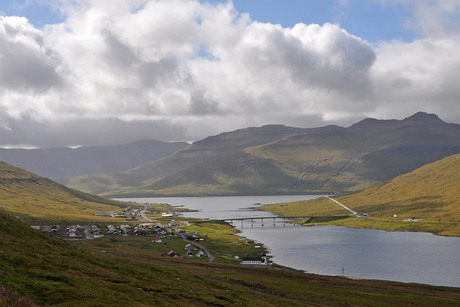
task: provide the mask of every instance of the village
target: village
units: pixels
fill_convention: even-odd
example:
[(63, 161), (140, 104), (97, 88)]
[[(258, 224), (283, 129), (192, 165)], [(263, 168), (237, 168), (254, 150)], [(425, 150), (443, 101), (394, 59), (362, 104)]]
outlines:
[[(121, 213), (111, 212), (96, 213), (95, 216), (102, 216), (109, 217), (119, 220), (113, 223), (99, 223), (59, 225), (38, 225), (30, 226), (34, 229), (50, 235), (60, 237), (66, 241), (71, 241), (91, 240), (106, 237), (110, 237), (114, 238), (121, 237), (127, 238), (132, 237), (140, 237), (151, 238), (152, 248), (160, 244), (164, 246), (172, 239), (179, 239), (184, 242), (183, 249), (178, 249), (175, 243), (175, 249), (171, 248), (166, 253), (162, 247), (161, 256), (164, 256), (183, 259), (188, 258), (206, 258), (209, 263), (215, 261), (215, 256), (211, 254), (207, 248), (199, 243), (208, 239), (208, 235), (192, 231), (188, 232), (184, 229), (190, 226), (190, 222), (184, 219), (176, 220), (175, 217), (180, 217), (180, 212), (172, 210), (163, 211), (153, 210), (148, 205), (144, 205), (143, 209), (136, 207), (127, 207)], [(258, 251), (255, 255), (233, 255), (234, 261), (238, 261), (243, 265), (248, 265), (265, 266), (269, 265), (266, 254)], [(255, 250), (260, 249), (260, 244), (245, 238), (239, 238), (239, 240), (253, 245)], [(154, 221), (147, 216), (148, 214), (159, 218)], [(119, 221), (123, 218), (123, 222)]]

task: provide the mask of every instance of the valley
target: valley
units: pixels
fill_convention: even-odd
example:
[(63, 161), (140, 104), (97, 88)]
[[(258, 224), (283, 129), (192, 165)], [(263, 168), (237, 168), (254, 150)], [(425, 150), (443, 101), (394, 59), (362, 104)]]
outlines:
[[(225, 222), (178, 216), (169, 212), (191, 209), (160, 203), (141, 203), (119, 201), (78, 191), (4, 162), (0, 162), (0, 232), (2, 243), (0, 250), (0, 303), (11, 304), (21, 301), (49, 305), (67, 305), (84, 304), (105, 306), (114, 304), (165, 305), (189, 302), (199, 305), (215, 304), (222, 305), (334, 305), (338, 304), (375, 305), (375, 295), (390, 305), (456, 305), (460, 300), (456, 288), (318, 275), (300, 272), (275, 264), (262, 268), (243, 267), (240, 263), (247, 256), (259, 257), (269, 251), (263, 243), (238, 235), (239, 231)], [(358, 191), (303, 201), (258, 207), (281, 215), (314, 217), (295, 221), (305, 226), (330, 225), (398, 231), (424, 231), (447, 236), (460, 236), (458, 208), (460, 172), (459, 154), (444, 156), (457, 149), (457, 126), (444, 123), (435, 117), (421, 114), (403, 121), (377, 122), (371, 121), (371, 125), (385, 126), (372, 131), (368, 122), (361, 123), (367, 129), (331, 127), (304, 130), (277, 126), (245, 129), (205, 139), (155, 162), (122, 173), (72, 178), (73, 185), (89, 186), (105, 195), (109, 186), (123, 195), (140, 195), (152, 191), (196, 195), (212, 195), (271, 191), (275, 194), (326, 192), (326, 187)], [(419, 134), (421, 145), (408, 140), (413, 138), (419, 122), (432, 122), (431, 132)], [(442, 137), (428, 146), (433, 129), (445, 132), (446, 144)], [(413, 171), (393, 178), (403, 164)], [(407, 140), (393, 133), (401, 129), (407, 132)], [(357, 142), (353, 130), (358, 130), (364, 143)], [(390, 146), (384, 139), (401, 142)], [(135, 182), (144, 182), (135, 189)]]

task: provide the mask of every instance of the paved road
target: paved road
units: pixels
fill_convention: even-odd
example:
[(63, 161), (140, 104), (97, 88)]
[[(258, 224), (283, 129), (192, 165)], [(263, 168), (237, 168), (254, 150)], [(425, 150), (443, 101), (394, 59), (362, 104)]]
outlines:
[(184, 234), (180, 234), (181, 239), (191, 244), (196, 246), (201, 249), (205, 252), (209, 259), (209, 262), (213, 262), (215, 259), (215, 257), (210, 253), (206, 247), (193, 241), (191, 241), (187, 240)]
[(325, 196), (325, 197), (334, 202), (345, 209), (352, 213), (352, 215), (356, 215), (358, 213), (350, 209), (344, 205), (328, 196)]
[(147, 207), (148, 206), (144, 205), (144, 209), (140, 211), (140, 215), (143, 220), (144, 221), (148, 222), (152, 222), (152, 220), (145, 215), (147, 213), (145, 213), (147, 209)]

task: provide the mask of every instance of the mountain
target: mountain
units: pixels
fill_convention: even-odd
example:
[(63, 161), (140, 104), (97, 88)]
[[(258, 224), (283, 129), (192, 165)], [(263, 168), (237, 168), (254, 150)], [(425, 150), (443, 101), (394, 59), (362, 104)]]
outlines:
[(66, 187), (48, 179), (29, 172), (22, 169), (0, 161), (0, 208), (8, 212), (13, 215), (25, 218), (28, 223), (43, 221), (53, 222), (54, 221), (95, 221), (102, 220), (102, 217), (92, 216), (96, 212), (121, 211), (120, 207), (128, 207), (128, 203), (120, 202), (98, 196), (88, 194)]
[(335, 126), (307, 129), (296, 128), (274, 125), (236, 130), (207, 138), (197, 142), (185, 149), (165, 158), (128, 171), (107, 175), (88, 176), (72, 178), (65, 184), (82, 190), (102, 195), (133, 196), (168, 195), (246, 195), (339, 192), (363, 189), (411, 171), (423, 165), (460, 152), (460, 125), (446, 123), (435, 115), (420, 112), (403, 120), (386, 120), (366, 119), (347, 128)]
[(190, 144), (183, 142), (177, 142), (171, 143), (149, 140), (145, 140), (123, 145), (105, 146), (86, 146), (73, 149), (68, 147), (35, 149), (12, 149), (0, 148), (0, 160), (23, 168), (40, 175), (55, 180), (82, 175), (103, 174), (117, 172), (127, 170), (165, 157), (175, 152), (186, 148)]

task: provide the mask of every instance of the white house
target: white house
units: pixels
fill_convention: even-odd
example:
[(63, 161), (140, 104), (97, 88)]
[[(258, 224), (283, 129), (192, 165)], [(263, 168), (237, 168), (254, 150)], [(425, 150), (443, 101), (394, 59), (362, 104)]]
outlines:
[(264, 254), (263, 256), (259, 257), (243, 257), (242, 260), (241, 265), (262, 265), (264, 266), (269, 265), (267, 258)]

